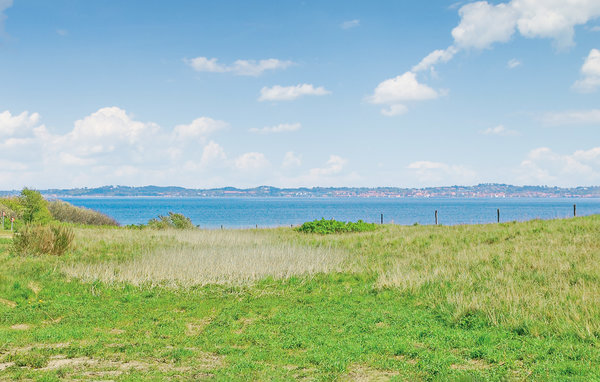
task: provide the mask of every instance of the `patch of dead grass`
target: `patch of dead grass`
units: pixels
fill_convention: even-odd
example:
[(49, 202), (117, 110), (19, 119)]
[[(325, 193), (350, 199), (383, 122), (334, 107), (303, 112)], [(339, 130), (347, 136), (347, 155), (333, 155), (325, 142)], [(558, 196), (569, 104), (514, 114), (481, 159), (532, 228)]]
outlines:
[(349, 372), (340, 378), (343, 381), (374, 382), (379, 382), (388, 381), (394, 377), (398, 376), (400, 372), (387, 370), (382, 370), (376, 369), (366, 365), (360, 364), (353, 364), (349, 366)]

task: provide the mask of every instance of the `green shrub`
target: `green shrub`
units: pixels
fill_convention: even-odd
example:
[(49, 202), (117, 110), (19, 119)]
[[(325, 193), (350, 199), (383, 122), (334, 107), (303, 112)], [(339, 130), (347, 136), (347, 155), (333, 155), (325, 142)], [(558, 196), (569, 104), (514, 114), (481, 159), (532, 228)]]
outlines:
[(367, 223), (361, 220), (354, 222), (347, 222), (337, 221), (333, 219), (329, 220), (322, 218), (321, 220), (317, 220), (310, 222), (306, 222), (296, 229), (298, 232), (309, 233), (329, 234), (333, 233), (354, 232), (359, 232), (372, 231), (376, 229), (378, 225), (371, 223)]
[(45, 224), (52, 221), (52, 216), (49, 211), (47, 205), (47, 201), (42, 196), (40, 192), (26, 188), (23, 188), (19, 197), (19, 201), (23, 209), (22, 218), (25, 223), (38, 223)]
[(66, 202), (59, 200), (48, 202), (48, 208), (53, 218), (61, 222), (77, 223), (87, 225), (101, 225), (118, 226), (119, 224), (112, 218), (97, 211), (82, 207), (78, 207)]
[(178, 213), (169, 212), (167, 216), (158, 215), (158, 218), (151, 219), (148, 223), (148, 227), (156, 229), (165, 229), (169, 228), (182, 229), (190, 229), (195, 228), (194, 224), (192, 223), (191, 219), (182, 214)]
[[(11, 226), (11, 218), (15, 218), (14, 227), (12, 228), (18, 229), (22, 224), (21, 213), (22, 215), (22, 207), (16, 197), (10, 198), (0, 198), (0, 229), (8, 230)], [(3, 211), (5, 213), (4, 224), (1, 228), (2, 216)]]
[(54, 255), (61, 255), (71, 248), (74, 238), (74, 234), (71, 228), (61, 225), (50, 225), (26, 224), (13, 236), (13, 248), (15, 253), (22, 255), (41, 255), (45, 254)]

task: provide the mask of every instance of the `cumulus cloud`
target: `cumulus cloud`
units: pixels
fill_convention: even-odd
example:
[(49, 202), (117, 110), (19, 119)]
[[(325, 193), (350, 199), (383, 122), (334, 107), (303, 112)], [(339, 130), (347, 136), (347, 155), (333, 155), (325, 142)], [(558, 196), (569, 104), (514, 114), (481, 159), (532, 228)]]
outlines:
[(322, 87), (316, 87), (311, 84), (300, 84), (295, 86), (284, 86), (276, 85), (272, 87), (263, 87), (260, 92), (259, 101), (287, 101), (294, 100), (300, 97), (309, 95), (320, 96), (331, 94), (331, 92)]
[(310, 176), (316, 178), (324, 176), (329, 176), (333, 175), (338, 174), (342, 171), (347, 162), (347, 160), (339, 156), (335, 155), (330, 155), (330, 156), (325, 166), (320, 168), (312, 168), (310, 171)]
[(520, 181), (526, 184), (551, 184), (563, 186), (573, 186), (580, 185), (584, 182), (590, 185), (595, 184), (600, 180), (600, 147), (592, 148), (588, 150), (578, 150), (571, 154), (563, 154), (557, 153), (546, 147), (541, 147), (530, 151), (525, 159), (520, 163), (519, 176)]
[(542, 117), (542, 121), (549, 125), (584, 125), (595, 124), (600, 125), (600, 109), (591, 109), (589, 110), (575, 110), (560, 112), (545, 113)]
[(600, 86), (600, 49), (592, 49), (586, 59), (581, 69), (582, 78), (576, 82), (573, 86), (574, 89), (583, 93), (595, 92)]
[(368, 97), (368, 101), (374, 104), (388, 104), (391, 108), (382, 110), (383, 114), (389, 116), (401, 114), (406, 112), (406, 107), (403, 103), (409, 101), (420, 101), (438, 98), (439, 94), (437, 91), (426, 85), (419, 83), (414, 72), (406, 72), (394, 78), (389, 79), (382, 82), (376, 87), (373, 95)]
[(520, 61), (514, 58), (507, 62), (507, 68), (512, 69), (516, 68), (522, 64)]
[[(560, 49), (573, 45), (574, 28), (600, 16), (600, 2), (593, 0), (512, 0), (504, 3), (494, 4), (484, 1), (471, 2), (461, 6), (459, 10), (460, 22), (451, 32), (454, 43), (445, 49), (434, 50), (426, 56), (408, 72), (395, 78), (389, 79), (379, 84), (370, 99), (371, 103), (386, 103), (392, 105), (403, 105), (381, 110), (384, 115), (391, 116), (406, 113), (403, 103), (384, 101), (395, 97), (413, 101), (418, 101), (436, 98), (438, 94), (434, 89), (418, 82), (415, 74), (427, 70), (435, 74), (435, 65), (448, 62), (461, 50), (490, 48), (494, 43), (507, 43), (517, 31), (526, 38), (552, 38)], [(575, 87), (583, 91), (594, 91), (599, 85), (596, 61), (591, 61), (585, 68), (584, 79), (576, 83)], [(512, 69), (522, 64), (517, 60), (513, 59), (508, 62), (507, 66)], [(591, 53), (587, 60), (595, 60), (596, 54)]]
[(412, 68), (412, 72), (416, 72), (433, 69), (434, 66), (439, 63), (445, 63), (452, 59), (458, 51), (457, 47), (451, 46), (446, 49), (435, 50), (422, 59), (419, 63)]
[(9, 136), (27, 134), (34, 126), (38, 124), (40, 117), (38, 113), (30, 113), (26, 111), (13, 116), (10, 111), (5, 111), (0, 114), (0, 136)]
[(263, 153), (255, 152), (250, 152), (243, 154), (235, 159), (235, 166), (238, 170), (247, 171), (258, 171), (263, 169), (269, 166), (270, 164)]
[[(249, 155), (243, 156), (237, 161), (229, 160), (223, 148), (212, 140), (204, 144), (210, 133), (221, 129), (228, 124), (206, 117), (201, 117), (185, 125), (178, 125), (171, 129), (163, 129), (153, 122), (142, 122), (119, 107), (104, 107), (74, 122), (72, 129), (64, 133), (53, 133), (42, 124), (40, 114), (25, 112), (15, 114), (8, 111), (0, 112), (0, 149), (6, 162), (15, 162), (11, 168), (0, 168), (0, 179), (6, 187), (19, 188), (25, 186), (60, 187), (96, 186), (108, 184), (177, 184), (186, 186), (213, 186), (223, 182), (220, 174), (237, 174), (238, 167), (250, 169), (263, 162), (264, 156)], [(15, 174), (16, 167), (22, 170)]]
[(224, 73), (228, 72), (236, 75), (247, 76), (259, 76), (264, 72), (270, 70), (284, 69), (294, 64), (292, 61), (274, 59), (274, 58), (259, 60), (236, 60), (233, 64), (229, 65), (220, 64), (217, 58), (197, 57), (190, 59), (184, 59), (184, 62), (198, 72), (203, 72)]
[(496, 5), (489, 4), (486, 0), (463, 5), (459, 10), (459, 14), (461, 19), (459, 25), (452, 30), (452, 35), (457, 46), (461, 48), (474, 48), (481, 49), (486, 48), (496, 42), (507, 42), (514, 33), (516, 27), (517, 13), (510, 3), (508, 4), (503, 3)]
[(275, 126), (269, 126), (261, 128), (253, 128), (249, 129), (250, 132), (260, 134), (272, 134), (277, 133), (297, 131), (301, 128), (301, 123), (295, 123), (291, 124), (287, 123), (279, 124)]
[(465, 166), (457, 165), (452, 165), (440, 162), (428, 161), (416, 161), (409, 164), (407, 167), (416, 177), (418, 181), (424, 184), (436, 185), (445, 184), (467, 184), (473, 182), (476, 177), (476, 173)]
[(491, 4), (486, 1), (480, 1), (467, 4), (460, 8), (459, 13), (461, 20), (458, 26), (452, 30), (452, 34), (456, 45), (461, 48), (471, 48), (482, 49), (490, 47), (493, 43), (508, 42), (517, 29), (522, 36), (529, 38), (552, 38), (560, 49), (573, 45), (574, 26), (586, 24), (590, 20), (600, 16), (600, 2), (588, 0), (513, 0), (507, 3)]
[(226, 122), (206, 117), (201, 117), (194, 120), (189, 124), (183, 124), (175, 126), (174, 130), (174, 134), (177, 139), (185, 140), (203, 138), (212, 133), (226, 128), (228, 125)]
[(481, 133), (485, 135), (506, 136), (515, 136), (520, 134), (517, 131), (513, 130), (507, 129), (502, 125), (498, 125), (498, 126), (488, 128), (482, 131)]
[(203, 167), (209, 166), (216, 163), (218, 164), (222, 164), (226, 161), (227, 157), (224, 150), (222, 146), (217, 143), (211, 140), (203, 149), (203, 151), (200, 163)]
[(282, 167), (287, 169), (291, 168), (300, 167), (302, 163), (302, 161), (301, 156), (297, 155), (292, 151), (290, 151), (285, 153), (282, 164)]
[(349, 29), (357, 27), (360, 25), (360, 20), (356, 19), (353, 20), (345, 21), (339, 26), (343, 29)]

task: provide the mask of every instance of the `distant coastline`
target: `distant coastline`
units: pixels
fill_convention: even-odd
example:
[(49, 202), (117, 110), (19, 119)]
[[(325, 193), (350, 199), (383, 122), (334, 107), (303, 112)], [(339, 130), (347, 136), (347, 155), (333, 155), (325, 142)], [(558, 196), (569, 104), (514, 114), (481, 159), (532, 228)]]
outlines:
[[(94, 188), (54, 189), (39, 190), (46, 198), (83, 198), (138, 197), (183, 198), (222, 197), (231, 198), (242, 197), (321, 198), (494, 198), (600, 198), (600, 186), (566, 188), (543, 186), (518, 186), (503, 184), (481, 184), (473, 186), (455, 186), (416, 188), (382, 187), (369, 188), (365, 187), (343, 187), (281, 188), (266, 186), (245, 189), (232, 187), (205, 189), (198, 189), (170, 186), (144, 186), (140, 187), (118, 186), (106, 186)], [(0, 191), (1, 196), (17, 195), (21, 190)]]

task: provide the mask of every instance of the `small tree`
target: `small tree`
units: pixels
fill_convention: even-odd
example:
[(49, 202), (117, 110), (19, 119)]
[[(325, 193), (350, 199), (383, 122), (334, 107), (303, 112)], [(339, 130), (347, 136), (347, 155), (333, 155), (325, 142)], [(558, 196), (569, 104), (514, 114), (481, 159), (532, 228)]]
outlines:
[(48, 209), (46, 200), (42, 196), (40, 192), (26, 188), (24, 188), (21, 193), (19, 200), (23, 208), (23, 213), (22, 218), (25, 223), (38, 223), (45, 224), (52, 221), (52, 217)]

